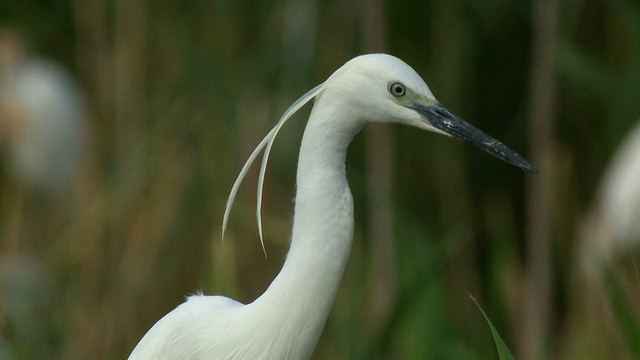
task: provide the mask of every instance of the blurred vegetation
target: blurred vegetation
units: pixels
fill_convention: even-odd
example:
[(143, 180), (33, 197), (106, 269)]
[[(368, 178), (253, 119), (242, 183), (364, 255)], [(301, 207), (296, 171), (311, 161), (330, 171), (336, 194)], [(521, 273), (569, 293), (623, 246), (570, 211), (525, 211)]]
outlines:
[[(247, 303), (263, 292), (277, 273), (287, 252), (298, 147), (308, 108), (284, 129), (273, 152), (266, 184), (263, 211), (268, 259), (261, 253), (254, 216), (256, 171), (250, 173), (232, 213), (228, 237), (221, 244), (220, 227), (227, 195), (244, 160), (289, 104), (363, 49), (361, 18), (367, 2), (335, 0), (236, 1), (54, 0), (26, 1), (0, 1), (0, 27), (18, 28), (29, 36), (32, 51), (57, 61), (77, 77), (89, 106), (90, 150), (88, 164), (71, 201), (57, 202), (45, 194), (31, 192), (13, 179), (3, 162), (0, 166), (0, 358), (35, 359), (125, 358), (147, 330), (191, 293), (223, 294)], [(393, 177), (394, 256), (397, 280), (397, 300), (378, 332), (369, 331), (365, 307), (373, 267), (366, 214), (370, 201), (366, 187), (365, 139), (357, 136), (348, 153), (348, 174), (356, 203), (356, 240), (343, 282), (314, 359), (431, 358), (478, 359), (498, 357), (490, 330), (468, 295), (473, 293), (518, 359), (526, 253), (526, 175), (459, 142), (395, 125), (389, 129), (395, 142)], [(605, 296), (581, 283), (576, 254), (580, 244), (577, 229), (595, 197), (600, 178), (618, 145), (640, 116), (640, 3), (636, 1), (569, 0), (561, 2), (556, 54), (557, 91), (553, 170), (551, 199), (552, 318), (545, 339), (545, 359), (634, 358), (640, 313), (640, 292), (628, 255), (606, 279)], [(530, 76), (533, 30), (531, 1), (394, 1), (385, 4), (387, 51), (407, 61), (426, 81), (437, 98), (458, 114), (527, 157), (529, 150)]]

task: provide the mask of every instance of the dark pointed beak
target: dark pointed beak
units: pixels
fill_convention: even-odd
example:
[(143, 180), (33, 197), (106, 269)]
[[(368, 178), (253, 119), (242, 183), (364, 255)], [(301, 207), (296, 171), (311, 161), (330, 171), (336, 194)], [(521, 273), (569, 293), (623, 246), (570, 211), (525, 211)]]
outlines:
[(454, 114), (445, 107), (438, 103), (434, 105), (427, 105), (416, 102), (410, 106), (416, 111), (432, 126), (454, 137), (467, 142), (479, 149), (501, 160), (537, 175), (539, 174), (538, 169), (532, 165), (520, 155), (505, 145), (462, 119), (458, 116)]

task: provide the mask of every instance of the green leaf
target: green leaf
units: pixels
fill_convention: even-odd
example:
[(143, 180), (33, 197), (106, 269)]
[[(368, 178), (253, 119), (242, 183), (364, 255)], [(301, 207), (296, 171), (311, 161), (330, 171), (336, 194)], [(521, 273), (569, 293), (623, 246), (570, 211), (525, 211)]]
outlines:
[(473, 296), (469, 295), (472, 300), (476, 305), (486, 320), (490, 328), (493, 337), (496, 344), (496, 347), (498, 351), (499, 359), (504, 360), (516, 360), (512, 354), (504, 341), (503, 341), (498, 332), (482, 308)]

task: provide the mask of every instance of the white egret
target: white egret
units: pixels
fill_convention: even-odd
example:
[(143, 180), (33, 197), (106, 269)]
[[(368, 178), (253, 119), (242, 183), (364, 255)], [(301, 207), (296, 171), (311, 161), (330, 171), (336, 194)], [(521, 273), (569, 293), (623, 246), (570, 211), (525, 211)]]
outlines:
[(640, 215), (640, 121), (629, 132), (622, 142), (606, 169), (599, 185), (597, 196), (586, 217), (578, 230), (580, 237), (580, 258), (582, 269), (590, 281), (599, 280), (602, 269), (611, 266), (622, 255), (626, 255), (640, 246), (640, 224), (638, 220)]
[(12, 176), (20, 183), (28, 188), (41, 190), (63, 199), (65, 195), (73, 190), (84, 153), (84, 135), (85, 105), (77, 85), (69, 73), (51, 60), (30, 54), (19, 31), (0, 29), (0, 142), (6, 150), (8, 167)]
[(258, 221), (261, 229), (259, 213), (263, 179), (270, 149), (279, 130), (291, 115), (311, 99), (316, 99), (303, 136), (298, 163), (294, 218), (290, 249), (282, 269), (266, 291), (252, 303), (246, 305), (222, 296), (194, 295), (155, 324), (134, 349), (129, 359), (306, 359), (310, 357), (318, 340), (335, 297), (350, 251), (354, 231), (353, 201), (345, 173), (345, 159), (347, 148), (352, 139), (367, 122), (387, 122), (404, 124), (465, 140), (482, 150), (509, 163), (537, 174), (538, 170), (511, 149), (456, 116), (439, 103), (419, 75), (403, 61), (387, 54), (372, 54), (357, 57), (346, 63), (324, 82), (297, 100), (252, 153), (232, 189), (223, 223), (223, 230), (240, 183), (260, 151), (266, 147), (261, 168), (258, 193)]

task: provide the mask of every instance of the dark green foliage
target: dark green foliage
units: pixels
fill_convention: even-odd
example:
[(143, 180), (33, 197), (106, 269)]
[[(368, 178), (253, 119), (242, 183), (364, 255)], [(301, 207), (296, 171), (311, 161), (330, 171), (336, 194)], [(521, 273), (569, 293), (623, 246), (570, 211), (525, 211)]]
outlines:
[[(0, 358), (124, 358), (153, 323), (192, 293), (223, 294), (247, 303), (263, 292), (278, 271), (288, 248), (298, 146), (308, 110), (301, 111), (283, 130), (273, 151), (266, 182), (263, 215), (268, 259), (263, 258), (255, 223), (256, 170), (250, 172), (240, 191), (224, 244), (220, 240), (221, 219), (229, 190), (246, 157), (291, 103), (363, 49), (362, 8), (368, 1), (177, 1), (112, 0), (44, 1), (1, 0), (0, 26), (18, 27), (29, 35), (34, 53), (52, 58), (74, 73), (83, 89), (90, 109), (88, 121), (93, 130), (89, 174), (69, 203), (51, 205), (37, 193), (15, 200), (21, 186), (12, 181), (3, 157), (0, 169)], [(373, 323), (368, 300), (375, 264), (367, 213), (372, 206), (367, 180), (366, 139), (360, 134), (349, 149), (347, 170), (356, 202), (355, 244), (340, 292), (315, 355), (317, 359), (434, 358), (489, 359), (507, 342), (514, 351), (522, 330), (519, 315), (524, 297), (528, 175), (454, 140), (394, 125), (387, 130), (392, 133), (394, 250), (394, 298), (387, 317)], [(579, 232), (608, 162), (631, 127), (640, 119), (640, 5), (638, 1), (590, 1), (562, 1), (555, 58), (557, 81), (552, 170), (551, 213), (553, 298), (547, 348), (551, 358), (565, 359), (589, 339), (581, 330), (606, 328), (595, 347), (617, 359), (639, 354), (638, 303), (611, 278), (605, 291), (620, 328), (610, 329), (610, 324), (577, 305), (592, 299), (575, 260), (582, 246)], [(532, 3), (516, 1), (411, 1), (386, 2), (388, 52), (405, 60), (422, 75), (437, 98), (450, 109), (528, 158), (530, 151)], [(8, 282), (17, 280), (14, 259), (34, 264), (20, 291), (8, 292)], [(483, 312), (491, 332), (465, 296), (470, 292), (485, 300), (493, 324)], [(10, 306), (24, 290), (17, 301), (43, 321), (10, 312)], [(609, 345), (622, 332), (625, 345), (611, 349)], [(509, 329), (503, 342), (494, 329)], [(636, 283), (640, 284), (640, 274), (633, 258)]]

